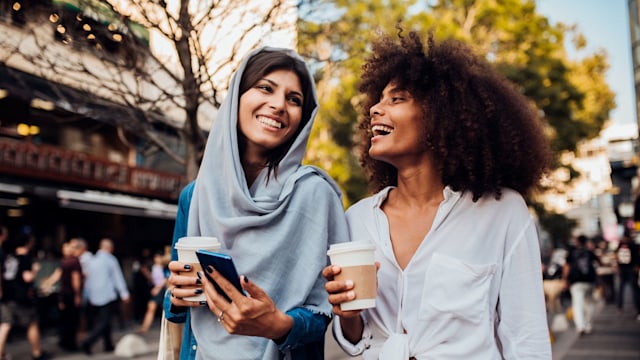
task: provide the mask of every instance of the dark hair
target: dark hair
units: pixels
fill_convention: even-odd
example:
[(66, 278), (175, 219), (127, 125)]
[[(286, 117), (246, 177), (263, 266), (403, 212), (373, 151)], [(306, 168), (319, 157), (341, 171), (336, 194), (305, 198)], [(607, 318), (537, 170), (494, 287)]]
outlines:
[[(278, 165), (290, 147), (311, 117), (313, 111), (316, 106), (315, 100), (313, 94), (313, 85), (310, 79), (310, 75), (304, 62), (300, 59), (296, 58), (284, 51), (262, 50), (249, 59), (243, 72), (239, 86), (239, 94), (241, 96), (265, 76), (274, 71), (281, 70), (287, 70), (292, 71), (298, 76), (303, 94), (302, 115), (301, 122), (294, 136), (274, 150), (268, 157), (266, 165), (269, 167), (269, 174), (277, 172)], [(244, 146), (241, 135), (239, 138), (240, 147)]]
[(451, 40), (436, 43), (431, 32), (428, 37), (428, 47), (424, 48), (418, 33), (412, 31), (403, 37), (402, 30), (398, 25), (398, 41), (389, 36), (383, 36), (373, 43), (373, 54), (364, 62), (360, 90), (365, 96), (359, 128), (361, 137), (360, 148), (360, 161), (369, 178), (371, 190), (378, 191), (387, 186), (397, 185), (397, 169), (390, 164), (370, 158), (368, 151), (371, 145), (370, 120), (369, 109), (379, 101), (382, 91), (390, 82), (405, 90), (409, 91), (420, 105), (423, 115), (422, 134), (424, 149), (432, 154), (444, 185), (456, 191), (472, 191), (474, 202), (485, 194), (491, 193), (500, 199), (502, 187), (509, 187), (525, 195), (539, 180), (550, 164), (550, 150), (544, 133), (542, 120), (528, 99), (484, 59), (475, 55), (471, 49), (462, 42)]
[(577, 242), (582, 246), (586, 245), (586, 244), (588, 240), (587, 236), (583, 235), (579, 235), (577, 238)]

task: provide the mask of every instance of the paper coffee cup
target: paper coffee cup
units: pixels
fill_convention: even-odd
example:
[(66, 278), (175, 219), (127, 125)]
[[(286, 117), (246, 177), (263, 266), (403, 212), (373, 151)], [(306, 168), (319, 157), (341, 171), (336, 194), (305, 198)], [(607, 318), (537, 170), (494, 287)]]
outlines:
[(354, 284), (354, 290), (357, 297), (353, 300), (339, 304), (342, 311), (371, 308), (376, 306), (376, 297), (377, 285), (375, 261), (374, 255), (376, 247), (374, 244), (366, 242), (348, 242), (332, 245), (327, 253), (330, 258), (332, 265), (337, 265), (341, 267), (341, 273), (335, 276), (335, 281), (352, 280)]
[[(189, 263), (192, 267), (193, 270), (181, 273), (181, 275), (188, 276), (197, 277), (197, 272), (201, 272), (202, 268), (196, 254), (196, 250), (202, 249), (215, 252), (220, 250), (221, 245), (216, 237), (194, 236), (187, 236), (179, 239), (175, 245), (178, 255), (178, 259), (180, 262)], [(205, 301), (206, 299), (205, 293), (183, 298), (184, 300), (191, 301)], [(191, 287), (183, 287), (183, 289), (187, 289)], [(199, 287), (193, 286), (194, 290)]]

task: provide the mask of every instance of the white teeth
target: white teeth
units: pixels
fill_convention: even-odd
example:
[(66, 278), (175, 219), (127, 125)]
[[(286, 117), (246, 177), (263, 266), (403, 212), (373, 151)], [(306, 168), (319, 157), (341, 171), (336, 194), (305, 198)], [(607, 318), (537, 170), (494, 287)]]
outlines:
[(281, 128), (283, 127), (283, 124), (280, 122), (276, 120), (266, 117), (262, 116), (258, 116), (257, 120), (261, 123), (268, 126), (280, 129)]
[(384, 125), (373, 125), (371, 128), (372, 132), (376, 135), (387, 135), (393, 132), (394, 129), (391, 127)]

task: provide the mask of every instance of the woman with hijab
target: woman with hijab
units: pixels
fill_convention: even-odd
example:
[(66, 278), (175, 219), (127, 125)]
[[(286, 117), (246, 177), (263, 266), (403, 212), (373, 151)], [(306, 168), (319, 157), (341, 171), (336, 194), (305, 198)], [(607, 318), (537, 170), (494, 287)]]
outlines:
[[(293, 50), (264, 47), (251, 53), (242, 63), (232, 79), (228, 94), (217, 115), (209, 136), (200, 170), (196, 179), (181, 192), (173, 240), (174, 244), (182, 236), (214, 236), (221, 242), (220, 252), (231, 255), (240, 274), (245, 296), (235, 289), (211, 267), (204, 269), (232, 300), (227, 301), (201, 273), (197, 278), (181, 275), (186, 271), (193, 271), (188, 264), (179, 262), (174, 248), (165, 298), (165, 310), (168, 321), (186, 322), (180, 359), (323, 359), (324, 334), (331, 317), (331, 307), (328, 302), (321, 271), (328, 264), (326, 252), (330, 244), (349, 240), (340, 191), (330, 177), (318, 168), (301, 164), (317, 109), (317, 100), (313, 80), (306, 65)], [(202, 292), (206, 292), (207, 302), (202, 304), (181, 299)], [(197, 290), (182, 287), (202, 284)]]

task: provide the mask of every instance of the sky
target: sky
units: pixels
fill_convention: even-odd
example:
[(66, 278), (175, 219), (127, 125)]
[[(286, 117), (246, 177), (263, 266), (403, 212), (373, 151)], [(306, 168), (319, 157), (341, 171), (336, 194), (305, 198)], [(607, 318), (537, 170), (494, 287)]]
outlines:
[[(610, 113), (612, 124), (625, 125), (636, 124), (636, 111), (634, 107), (635, 97), (633, 81), (633, 69), (632, 64), (627, 0), (536, 0), (537, 12), (549, 18), (552, 23), (561, 22), (568, 25), (575, 24), (587, 39), (587, 47), (583, 52), (589, 55), (598, 49), (603, 48), (607, 51), (610, 68), (607, 74), (607, 81), (611, 89), (616, 95), (615, 99), (617, 107)], [(581, 59), (581, 53), (573, 54)]]

